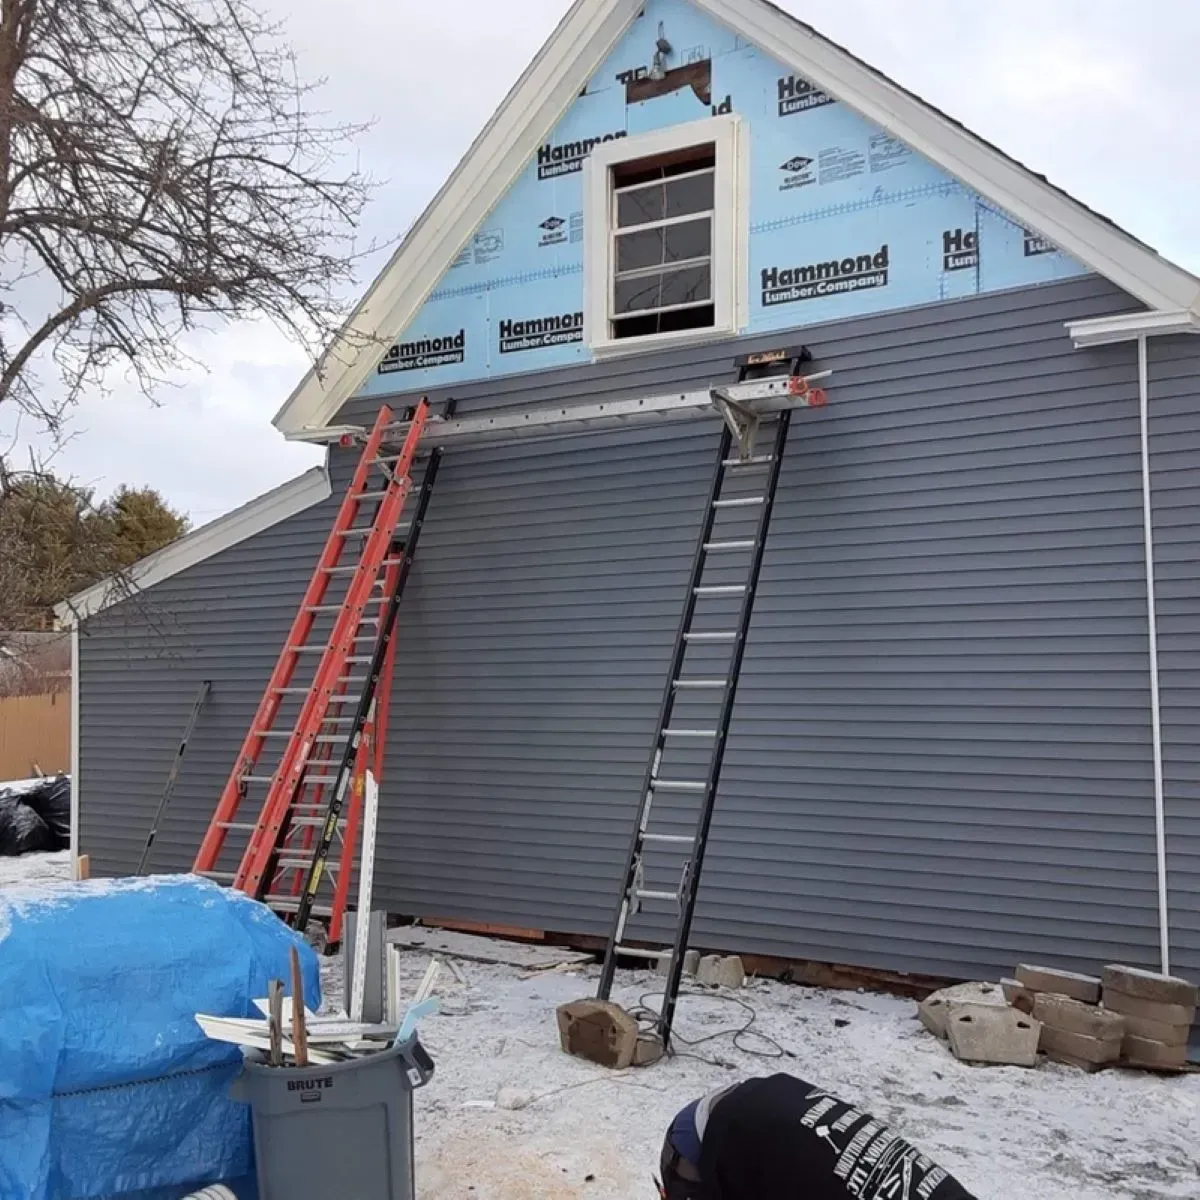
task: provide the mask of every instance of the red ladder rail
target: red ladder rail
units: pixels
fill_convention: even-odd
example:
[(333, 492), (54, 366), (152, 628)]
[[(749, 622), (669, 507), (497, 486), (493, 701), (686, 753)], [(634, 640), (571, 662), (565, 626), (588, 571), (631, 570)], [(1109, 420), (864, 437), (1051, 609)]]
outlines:
[[(234, 879), (234, 887), (259, 898), (269, 882), (268, 871), (295, 796), (301, 786), (332, 699), (354, 651), (366, 609), (381, 568), (391, 551), (395, 530), (413, 485), (411, 471), (429, 412), (428, 401), (422, 400), (416, 409), (345, 598), (284, 755), (270, 787), (263, 809)], [(359, 465), (366, 468), (360, 481), (357, 475), (347, 500), (354, 502), (347, 510), (352, 518), (370, 466), (375, 465), (385, 428), (392, 416), (386, 406), (380, 413)], [(323, 556), (317, 573), (327, 573), (335, 567)], [(351, 526), (349, 522), (333, 532), (342, 540)]]
[(300, 647), (306, 643), (315, 621), (314, 611), (321, 603), (329, 586), (330, 570), (337, 566), (344, 544), (346, 531), (351, 528), (358, 513), (373, 464), (379, 453), (386, 428), (394, 419), (391, 410), (384, 405), (380, 411), (326, 543), (246, 736), (194, 861), (193, 870), (198, 873), (214, 872), (227, 836), (245, 794), (244, 777), (251, 773), (261, 757), (267, 732), (274, 725), (284, 694), (296, 670)]

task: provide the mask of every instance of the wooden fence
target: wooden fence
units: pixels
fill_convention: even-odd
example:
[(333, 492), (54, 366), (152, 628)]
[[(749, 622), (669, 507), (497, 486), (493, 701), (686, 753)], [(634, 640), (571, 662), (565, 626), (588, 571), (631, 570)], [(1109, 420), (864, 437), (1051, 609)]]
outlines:
[(0, 781), (31, 777), (37, 768), (46, 774), (69, 771), (71, 754), (70, 739), (70, 692), (60, 692), (55, 694), (0, 697)]

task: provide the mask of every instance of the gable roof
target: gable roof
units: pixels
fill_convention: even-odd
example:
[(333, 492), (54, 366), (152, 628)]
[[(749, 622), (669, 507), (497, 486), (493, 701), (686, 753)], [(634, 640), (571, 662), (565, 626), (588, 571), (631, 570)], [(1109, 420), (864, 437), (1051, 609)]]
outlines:
[[(365, 382), (381, 354), (408, 326), (464, 245), (506, 191), (639, 14), (644, 0), (577, 0), (371, 286), (316, 369), (310, 371), (275, 417), (275, 425), (288, 436), (300, 438), (323, 429)], [(866, 119), (896, 137), (1020, 223), (1156, 311), (1200, 313), (1200, 281), (1112, 223), (768, 0), (690, 0), (694, 5)]]

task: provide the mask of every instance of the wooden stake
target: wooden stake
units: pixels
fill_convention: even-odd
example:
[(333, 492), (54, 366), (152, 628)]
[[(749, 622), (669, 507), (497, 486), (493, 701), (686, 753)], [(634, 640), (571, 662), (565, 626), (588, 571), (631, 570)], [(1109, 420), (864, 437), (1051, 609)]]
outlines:
[(290, 952), (292, 995), (291, 1015), (292, 1021), (292, 1037), (296, 1066), (307, 1067), (309, 1063), (307, 1031), (302, 976), (299, 954), (296, 945), (291, 945)]
[(278, 1067), (283, 1065), (282, 1036), (283, 1004), (284, 986), (281, 980), (270, 980), (268, 987), (269, 1015), (268, 1021), (269, 1053), (269, 1062), (271, 1066)]

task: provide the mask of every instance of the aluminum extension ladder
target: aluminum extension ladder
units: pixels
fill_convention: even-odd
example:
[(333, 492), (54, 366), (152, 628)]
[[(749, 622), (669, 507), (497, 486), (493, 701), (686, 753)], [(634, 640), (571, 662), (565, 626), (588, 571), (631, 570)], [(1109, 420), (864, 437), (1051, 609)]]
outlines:
[[(713, 389), (712, 399), (725, 422), (662, 700), (598, 990), (600, 999), (609, 999), (619, 956), (653, 961), (670, 954), (662, 1005), (652, 1032), (668, 1047), (742, 663), (793, 407), (823, 407), (826, 394), (811, 382), (828, 374), (806, 377), (800, 372), (812, 356), (801, 348), (739, 358), (739, 383), (730, 389)], [(628, 944), (632, 920), (647, 905), (676, 908), (673, 945), (663, 950)], [(784, 402), (775, 413), (752, 402), (782, 397)]]
[(411, 413), (399, 451), (389, 453), (388, 440), (395, 416), (388, 407), (381, 408), (297, 614), (195, 860), (194, 872), (248, 893), (303, 929), (312, 915), (329, 918), (328, 941), (340, 941), (362, 817), (364, 780), (367, 770), (380, 779), (395, 656), (395, 621), (423, 524), (442, 451), (434, 449), (428, 457), (421, 486), (414, 489), (413, 477), (419, 444), (430, 413), (424, 399)]

